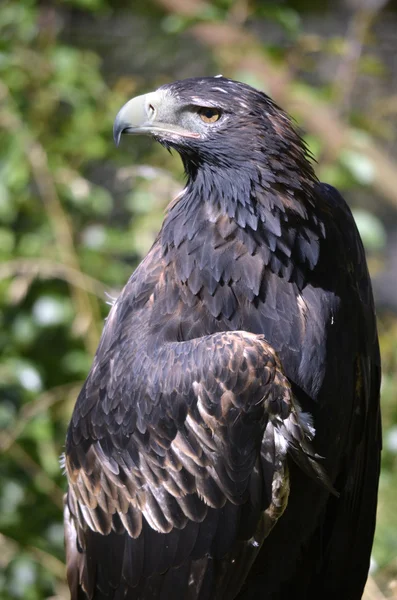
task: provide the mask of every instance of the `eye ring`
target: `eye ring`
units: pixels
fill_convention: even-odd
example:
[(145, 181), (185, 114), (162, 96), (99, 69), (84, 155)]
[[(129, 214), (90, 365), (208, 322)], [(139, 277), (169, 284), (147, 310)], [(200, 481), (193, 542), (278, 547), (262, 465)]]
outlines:
[(221, 114), (220, 110), (214, 107), (202, 107), (198, 109), (198, 114), (203, 122), (209, 124), (214, 123), (220, 119), (221, 115)]

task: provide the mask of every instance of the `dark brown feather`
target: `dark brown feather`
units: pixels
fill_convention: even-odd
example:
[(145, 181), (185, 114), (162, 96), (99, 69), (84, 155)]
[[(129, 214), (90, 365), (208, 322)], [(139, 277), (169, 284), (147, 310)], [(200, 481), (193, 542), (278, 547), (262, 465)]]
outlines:
[(185, 190), (169, 208), (161, 232), (110, 311), (91, 370), (76, 403), (67, 437), (65, 465), (69, 486), (65, 507), (65, 528), (69, 582), (72, 600), (168, 600), (173, 597), (195, 600), (227, 600), (266, 597), (278, 600), (293, 598), (359, 600), (365, 582), (374, 527), (380, 446), (379, 423), (379, 359), (372, 295), (363, 249), (349, 209), (336, 191), (316, 180), (306, 149), (286, 115), (263, 93), (224, 78), (206, 78), (172, 83), (166, 90), (182, 110), (190, 110), (200, 94), (224, 112), (218, 127), (199, 139), (157, 136), (160, 142), (180, 152), (189, 179)]

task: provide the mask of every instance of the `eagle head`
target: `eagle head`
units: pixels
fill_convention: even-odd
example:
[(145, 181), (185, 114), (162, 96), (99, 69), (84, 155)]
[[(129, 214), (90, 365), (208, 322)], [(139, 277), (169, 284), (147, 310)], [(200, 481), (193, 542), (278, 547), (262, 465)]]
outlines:
[(308, 168), (306, 147), (293, 126), (289, 117), (264, 93), (246, 84), (220, 76), (180, 80), (164, 85), (155, 91), (129, 100), (119, 111), (114, 124), (114, 138), (117, 145), (122, 134), (150, 134), (167, 148), (177, 150), (181, 156), (188, 174), (201, 166), (210, 166), (213, 171), (218, 167), (225, 169), (236, 168), (241, 172), (267, 163), (270, 170), (278, 169), (280, 163)]

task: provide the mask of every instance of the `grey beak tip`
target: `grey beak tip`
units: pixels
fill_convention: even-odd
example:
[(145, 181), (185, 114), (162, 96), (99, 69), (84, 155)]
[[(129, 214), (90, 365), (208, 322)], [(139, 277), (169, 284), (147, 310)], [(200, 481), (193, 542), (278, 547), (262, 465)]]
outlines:
[(114, 142), (117, 148), (119, 146), (122, 133), (123, 129), (123, 126), (118, 122), (117, 117), (113, 128), (113, 136)]
[(114, 121), (113, 130), (113, 138), (117, 148), (119, 147), (121, 136), (126, 126), (125, 120), (120, 116), (120, 110)]
[(116, 147), (118, 147), (120, 143), (121, 136), (121, 132), (116, 132), (118, 133), (114, 133), (113, 136), (114, 142)]

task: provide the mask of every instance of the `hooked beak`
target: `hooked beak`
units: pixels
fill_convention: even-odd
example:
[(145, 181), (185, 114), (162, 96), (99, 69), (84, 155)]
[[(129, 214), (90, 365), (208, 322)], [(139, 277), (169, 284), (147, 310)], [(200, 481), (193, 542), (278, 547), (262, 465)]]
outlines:
[(117, 115), (114, 124), (113, 131), (113, 135), (116, 146), (118, 147), (122, 134), (128, 134), (132, 135), (141, 134), (155, 135), (157, 134), (195, 138), (202, 137), (196, 132), (192, 132), (182, 127), (177, 122), (178, 118), (176, 111), (178, 104), (177, 100), (168, 93), (163, 90), (160, 90), (136, 97), (128, 101), (121, 109)]

